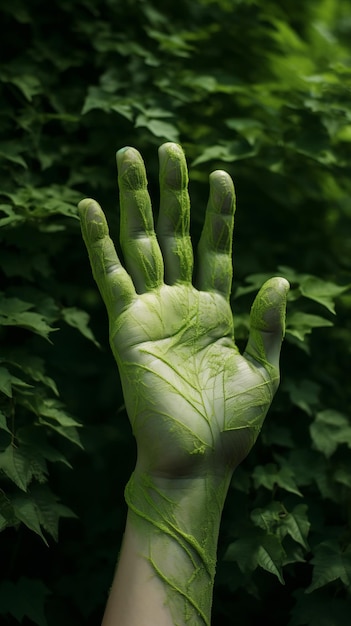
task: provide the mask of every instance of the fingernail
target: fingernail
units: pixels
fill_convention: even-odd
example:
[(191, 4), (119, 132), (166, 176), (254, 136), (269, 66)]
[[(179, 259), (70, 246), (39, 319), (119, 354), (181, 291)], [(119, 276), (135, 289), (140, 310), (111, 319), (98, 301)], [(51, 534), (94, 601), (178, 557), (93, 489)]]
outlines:
[(118, 150), (116, 154), (118, 164), (123, 160), (128, 152), (129, 151), (130, 152), (130, 156), (136, 152), (136, 151), (133, 147), (129, 146), (127, 146)]
[(78, 203), (78, 208), (79, 212), (83, 212), (88, 210), (89, 206), (90, 206), (95, 202), (93, 199), (89, 198), (85, 198)]
[(122, 148), (117, 151), (117, 155), (122, 155), (128, 150), (132, 147), (130, 146), (126, 146)]
[(134, 148), (130, 146), (127, 146), (117, 151), (116, 156), (117, 163), (118, 175), (121, 176), (128, 170), (133, 163), (140, 162), (141, 157), (138, 151)]

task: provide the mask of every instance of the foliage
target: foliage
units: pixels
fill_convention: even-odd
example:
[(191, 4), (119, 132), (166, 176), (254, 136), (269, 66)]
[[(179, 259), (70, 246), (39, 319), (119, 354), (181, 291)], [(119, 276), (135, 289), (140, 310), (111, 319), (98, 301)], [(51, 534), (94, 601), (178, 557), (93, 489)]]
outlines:
[(98, 198), (106, 210), (114, 234), (117, 224), (114, 152), (124, 145), (134, 145), (145, 155), (152, 194), (157, 197), (156, 147), (164, 140), (181, 141), (190, 165), (193, 241), (197, 243), (203, 218), (209, 172), (217, 167), (229, 170), (236, 183), (238, 204), (233, 301), (238, 346), (246, 345), (249, 303), (264, 278), (280, 273), (291, 281), (286, 339), (282, 353), (282, 384), (256, 447), (234, 477), (223, 518), (212, 623), (232, 624), (234, 610), (238, 622), (256, 626), (267, 612), (273, 626), (343, 626), (348, 623), (351, 573), (351, 437), (349, 371), (351, 337), (350, 314), (350, 194), (351, 88), (350, 17), (346, 0), (281, 1), (245, 0), (161, 0), (54, 0), (47, 9), (39, 1), (2, 3), (2, 24), (0, 176), (0, 514), (2, 579), (0, 583), (0, 621), (6, 625), (98, 623), (114, 567), (125, 518), (123, 489), (136, 457), (116, 369), (108, 347), (106, 317), (91, 277), (76, 218), (76, 202), (84, 195)]

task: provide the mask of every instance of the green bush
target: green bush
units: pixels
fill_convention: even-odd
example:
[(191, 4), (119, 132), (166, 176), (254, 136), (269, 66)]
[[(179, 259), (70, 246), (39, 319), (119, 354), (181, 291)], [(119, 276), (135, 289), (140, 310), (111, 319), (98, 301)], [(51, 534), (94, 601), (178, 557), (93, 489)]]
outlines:
[(0, 68), (1, 120), (0, 157), (0, 518), (0, 622), (5, 625), (94, 625), (100, 620), (119, 549), (125, 519), (124, 486), (134, 465), (135, 449), (127, 419), (117, 371), (108, 347), (106, 316), (93, 281), (80, 234), (75, 204), (84, 196), (96, 197), (105, 208), (116, 242), (118, 238), (118, 208), (114, 151), (132, 144), (142, 152), (148, 169), (150, 191), (157, 204), (157, 146), (168, 139), (182, 143), (189, 162), (193, 242), (198, 240), (206, 203), (208, 174), (215, 168), (226, 168), (235, 180), (238, 202), (234, 256), (233, 304), (238, 345), (243, 348), (247, 335), (249, 305), (264, 278), (280, 273), (291, 282), (286, 338), (282, 355), (282, 382), (260, 438), (250, 456), (236, 472), (223, 516), (212, 624), (262, 624), (262, 615), (268, 615), (272, 626), (348, 626), (351, 583), (351, 437), (349, 369), (351, 338), (350, 310), (351, 220), (350, 146), (351, 138), (351, 24), (347, 0), (280, 1), (248, 0), (124, 0), (55, 0), (46, 7), (38, 0), (1, 2), (2, 59)]

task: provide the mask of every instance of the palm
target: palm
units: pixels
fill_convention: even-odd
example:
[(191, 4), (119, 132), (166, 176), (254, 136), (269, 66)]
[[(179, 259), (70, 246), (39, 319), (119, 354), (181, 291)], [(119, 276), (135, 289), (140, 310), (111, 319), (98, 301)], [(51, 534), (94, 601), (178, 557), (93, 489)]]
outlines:
[(287, 283), (282, 279), (272, 279), (263, 286), (252, 307), (250, 336), (245, 354), (241, 356), (234, 342), (233, 320), (229, 302), (232, 272), (231, 252), (235, 199), (232, 181), (224, 171), (212, 173), (210, 180), (210, 197), (199, 247), (197, 289), (192, 286), (193, 254), (189, 234), (189, 206), (186, 163), (180, 148), (174, 144), (167, 144), (160, 149), (161, 204), (156, 238), (144, 167), (140, 154), (130, 147), (118, 156), (121, 209), (121, 242), (126, 268), (122, 267), (108, 232), (108, 227), (102, 210), (94, 201), (86, 200), (80, 206), (83, 235), (88, 249), (93, 272), (109, 314), (111, 345), (119, 368), (128, 413), (138, 445), (138, 464), (145, 470), (167, 476), (176, 476), (203, 471), (210, 463), (214, 470), (238, 464), (254, 443), (278, 384), (278, 361), (283, 329)]
[(178, 475), (201, 469), (204, 461), (237, 465), (247, 453), (255, 440), (272, 398), (275, 384), (263, 370), (238, 352), (233, 339), (233, 322), (231, 310), (225, 299), (219, 294), (197, 291), (191, 286), (165, 286), (153, 293), (140, 296), (119, 319), (117, 332), (110, 339), (119, 366), (127, 409), (138, 444), (139, 462), (153, 472)]

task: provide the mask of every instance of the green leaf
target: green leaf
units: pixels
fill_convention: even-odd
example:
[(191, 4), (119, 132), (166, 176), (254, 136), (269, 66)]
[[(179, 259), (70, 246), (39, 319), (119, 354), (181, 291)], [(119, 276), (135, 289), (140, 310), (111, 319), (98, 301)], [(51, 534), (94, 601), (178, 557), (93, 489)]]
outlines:
[(1, 302), (0, 317), (0, 325), (9, 326), (18, 326), (32, 331), (48, 340), (49, 333), (56, 329), (52, 328), (47, 322), (43, 315), (27, 310), (33, 308), (33, 304), (27, 302), (16, 298), (2, 298)]
[(9, 428), (8, 428), (6, 415), (1, 411), (0, 412), (0, 429), (3, 430), (12, 435), (12, 434)]
[(299, 544), (307, 550), (309, 549), (307, 538), (310, 530), (311, 524), (307, 515), (308, 506), (304, 504), (299, 504), (283, 518), (281, 528), (282, 532), (290, 535), (295, 542)]
[(83, 447), (77, 429), (82, 425), (69, 415), (67, 413), (64, 409), (64, 405), (55, 398), (45, 398), (37, 396), (28, 396), (25, 398), (21, 398), (21, 402), (26, 409), (34, 413), (38, 418), (38, 423), (47, 427), (57, 432), (62, 436), (79, 446)]
[(81, 424), (76, 420), (67, 414), (62, 403), (57, 400), (53, 398), (42, 398), (38, 404), (38, 411), (41, 417), (48, 418), (57, 422), (60, 426), (69, 427), (81, 427)]
[(276, 576), (283, 586), (285, 583), (282, 574), (282, 564), (285, 553), (280, 543), (274, 535), (267, 535), (262, 542), (257, 551), (257, 564), (270, 573)]
[(348, 417), (341, 413), (335, 410), (328, 409), (318, 413), (313, 423), (310, 427), (311, 436), (316, 449), (322, 452), (329, 458), (335, 451), (340, 444), (346, 444), (351, 449), (351, 426)]
[(284, 542), (284, 549), (286, 554), (283, 561), (283, 566), (299, 563), (306, 563), (305, 553), (306, 551), (302, 549), (300, 545), (297, 544), (292, 541)]
[(36, 454), (36, 449), (28, 447), (23, 449), (23, 452), (28, 455), (30, 464), (30, 470), (33, 478), (41, 484), (45, 483), (48, 478), (48, 469), (47, 464), (45, 458)]
[(327, 469), (326, 460), (320, 453), (310, 448), (306, 449), (300, 446), (295, 449), (290, 451), (288, 458), (275, 455), (275, 458), (281, 463), (287, 463), (295, 479), (296, 483), (299, 487), (313, 485), (317, 480), (317, 482), (325, 480)]
[(28, 101), (32, 101), (33, 97), (41, 92), (42, 88), (40, 82), (36, 76), (28, 74), (21, 74), (23, 75), (13, 76), (10, 80), (22, 93)]
[[(81, 198), (81, 194), (63, 185), (57, 185), (53, 184), (48, 187), (39, 187), (28, 185), (22, 187), (11, 192), (7, 191), (3, 194), (10, 199), (19, 212), (25, 215), (27, 219), (46, 220), (54, 215), (63, 215), (74, 219), (79, 220), (77, 206), (78, 203)], [(41, 225), (39, 221), (38, 228), (43, 228), (45, 233), (45, 224)]]
[(4, 615), (8, 614), (15, 618), (18, 622), (22, 623), (23, 619), (27, 618), (38, 626), (47, 626), (47, 621), (45, 615), (45, 606), (47, 598), (51, 593), (44, 583), (40, 580), (21, 577), (16, 583), (9, 580), (5, 580), (0, 583), (0, 614)]
[(305, 336), (311, 333), (315, 328), (328, 327), (334, 326), (331, 321), (316, 315), (300, 312), (295, 312), (287, 315), (286, 332), (287, 334), (297, 338), (301, 342), (305, 341)]
[(25, 221), (24, 216), (19, 215), (13, 210), (12, 206), (5, 204), (0, 204), (0, 212), (5, 213), (6, 217), (0, 218), (0, 227), (10, 226), (14, 227), (18, 225), (18, 223)]
[(8, 526), (12, 526), (16, 525), (17, 521), (15, 516), (13, 507), (10, 500), (2, 490), (0, 490), (0, 512), (3, 519), (5, 519), (6, 525), (4, 522), (4, 527)]
[(0, 367), (0, 392), (1, 392), (7, 396), (7, 397), (12, 398), (12, 388), (11, 381), (12, 377), (10, 373), (6, 368), (2, 367)]
[[(223, 558), (226, 561), (233, 561), (237, 563), (240, 569), (244, 574), (249, 572), (250, 573), (257, 568), (257, 552), (259, 541), (257, 534), (253, 535), (243, 536), (230, 544), (227, 549)], [(261, 536), (263, 536), (263, 532)]]
[(331, 312), (335, 314), (335, 300), (336, 298), (350, 289), (350, 285), (342, 286), (337, 285), (331, 282), (327, 282), (312, 276), (307, 278), (300, 284), (300, 290), (302, 295), (321, 304)]
[(29, 483), (32, 477), (32, 474), (30, 468), (30, 463), (27, 455), (20, 449), (11, 444), (6, 448), (4, 452), (0, 452), (0, 468), (21, 490), (26, 491)]
[(343, 126), (343, 127), (339, 129), (335, 137), (336, 141), (347, 142), (351, 142), (351, 124), (348, 124)]
[[(235, 299), (253, 292), (258, 292), (262, 285), (269, 279), (273, 277), (273, 273), (254, 273), (256, 274), (251, 274), (245, 278), (245, 283), (249, 283), (247, 285), (238, 287), (235, 291)], [(283, 275), (283, 272), (280, 273)]]
[(254, 484), (256, 490), (261, 486), (262, 486), (271, 491), (273, 491), (277, 485), (278, 486), (286, 491), (302, 496), (296, 484), (292, 470), (287, 466), (280, 468), (275, 464), (271, 463), (264, 466), (260, 465), (256, 466), (253, 471), (252, 477)]
[(200, 156), (195, 159), (192, 164), (194, 167), (203, 163), (215, 160), (225, 161), (226, 162), (231, 161), (231, 157), (228, 145), (214, 145), (207, 148), (202, 151)]
[(97, 347), (101, 347), (95, 338), (89, 326), (90, 316), (86, 312), (75, 307), (71, 307), (67, 308), (62, 308), (62, 315), (65, 322), (71, 326), (79, 330), (80, 333), (89, 340), (93, 342)]
[(146, 31), (149, 37), (156, 40), (159, 44), (161, 50), (171, 54), (177, 57), (185, 58), (190, 57), (190, 53), (193, 49), (192, 45), (188, 44), (184, 36), (184, 33), (172, 33), (163, 31), (159, 31), (150, 27), (146, 27)]
[(311, 528), (311, 522), (308, 516), (308, 505), (304, 504), (300, 504), (296, 506), (283, 517), (281, 528), (281, 532), (285, 535), (289, 535), (292, 539), (307, 551), (311, 550), (310, 549), (307, 539)]
[(250, 158), (256, 155), (256, 148), (252, 148), (248, 142), (243, 140), (237, 140), (239, 141), (225, 142), (221, 144), (216, 144), (202, 150), (201, 155), (196, 158), (192, 163), (192, 166), (195, 166), (212, 161), (234, 162), (238, 160)]
[(44, 419), (40, 419), (40, 424), (45, 424), (58, 433), (63, 437), (83, 449), (83, 445), (81, 441), (79, 433), (76, 427), (59, 426), (51, 423)]
[(314, 551), (314, 556), (311, 562), (314, 565), (311, 585), (305, 590), (307, 594), (334, 581), (340, 579), (347, 589), (351, 592), (351, 551), (350, 546), (346, 552), (341, 551), (340, 546), (335, 542), (330, 541), (323, 542), (317, 546)]
[(62, 463), (71, 469), (72, 467), (66, 457), (58, 450), (48, 443), (47, 438), (47, 433), (42, 429), (35, 426), (27, 426), (17, 430), (16, 434), (18, 442), (23, 445), (32, 449), (33, 451), (33, 455), (37, 458), (41, 457), (53, 463), (58, 462)]
[(351, 489), (351, 460), (346, 463), (345, 460), (342, 465), (338, 467), (334, 473), (333, 477), (336, 482), (346, 486), (347, 487)]
[(45, 363), (43, 359), (32, 355), (27, 354), (23, 351), (11, 353), (11, 358), (6, 359), (6, 362), (18, 368), (30, 377), (33, 381), (42, 383), (53, 391), (57, 397), (59, 394), (56, 383), (53, 379), (45, 374)]
[(249, 534), (241, 538), (230, 544), (224, 556), (224, 560), (235, 561), (244, 574), (254, 571), (259, 566), (277, 577), (282, 584), (284, 584), (281, 568), (285, 554), (284, 550), (279, 540), (273, 535), (257, 532), (254, 534)]
[(272, 502), (265, 508), (255, 509), (251, 514), (251, 518), (255, 524), (267, 532), (276, 535), (281, 542), (288, 535), (296, 542), (307, 550), (309, 547), (307, 542), (307, 538), (311, 525), (307, 515), (308, 505), (301, 504), (296, 506), (292, 511), (288, 511), (285, 506), (278, 502)]
[(136, 119), (135, 124), (135, 128), (142, 127), (146, 127), (150, 132), (152, 134), (157, 137), (161, 137), (170, 141), (178, 142), (179, 138), (179, 133), (176, 127), (168, 122), (164, 122), (163, 120), (155, 119), (149, 117), (143, 114), (139, 114)]
[(52, 536), (56, 542), (58, 539), (58, 530), (60, 518), (74, 518), (78, 517), (73, 512), (73, 511), (59, 502), (57, 496), (55, 496), (47, 486), (37, 485), (31, 490), (31, 495), (36, 505), (38, 511), (40, 523), (44, 530)]
[(45, 544), (48, 545), (46, 540), (42, 532), (40, 524), (40, 515), (37, 507), (35, 503), (31, 497), (26, 494), (21, 495), (12, 496), (11, 501), (15, 515), (19, 521), (26, 525), (28, 528), (41, 537)]
[(289, 267), (279, 265), (278, 270), (280, 274), (287, 278), (293, 287), (289, 295), (290, 300), (295, 299), (301, 295), (320, 304), (335, 315), (335, 300), (342, 294), (350, 290), (350, 284), (342, 286), (332, 282), (323, 280), (319, 277), (308, 274), (303, 274), (296, 271)]
[(277, 524), (280, 524), (281, 518), (286, 515), (286, 510), (284, 506), (279, 502), (273, 500), (266, 508), (262, 508), (254, 509), (251, 514), (251, 518), (255, 525), (259, 527), (268, 532), (274, 532)]
[(263, 124), (259, 121), (254, 119), (240, 118), (231, 118), (226, 121), (226, 125), (231, 129), (236, 131), (245, 138), (250, 145), (255, 145), (258, 139), (260, 139), (263, 133)]
[(215, 77), (211, 75), (194, 75), (192, 74), (189, 78), (189, 85), (193, 90), (198, 88), (202, 89), (207, 92), (211, 93), (216, 91), (218, 87), (218, 83)]
[(24, 389), (24, 390), (33, 389), (33, 385), (29, 384), (23, 380), (17, 377), (18, 376), (11, 375), (11, 381), (13, 388), (14, 388), (19, 392)]
[(307, 380), (295, 381), (291, 379), (286, 379), (282, 385), (282, 389), (288, 392), (291, 402), (309, 415), (313, 414), (315, 409), (319, 403), (319, 395), (321, 390), (320, 385), (313, 381)]
[(134, 114), (130, 99), (121, 98), (117, 93), (109, 93), (107, 90), (100, 87), (91, 86), (88, 91), (88, 96), (86, 97), (82, 111), (82, 115), (86, 114), (90, 111), (96, 109), (101, 110), (107, 113), (114, 112), (119, 114), (128, 120), (133, 122)]
[(27, 165), (20, 153), (21, 149), (19, 145), (12, 142), (0, 142), (0, 158), (7, 160), (20, 166), (27, 169)]

